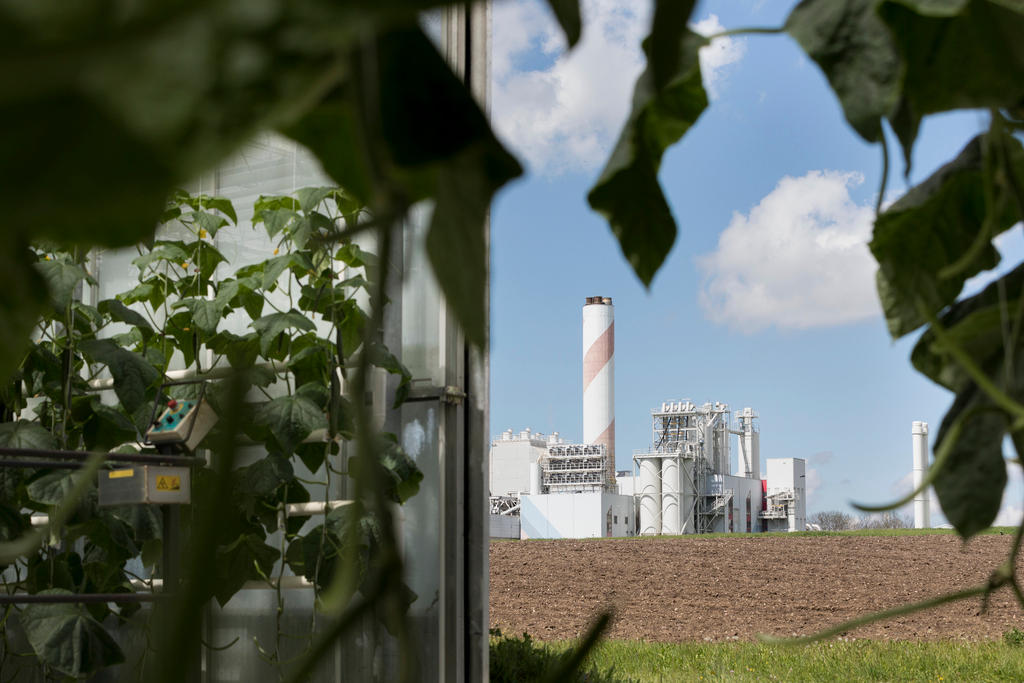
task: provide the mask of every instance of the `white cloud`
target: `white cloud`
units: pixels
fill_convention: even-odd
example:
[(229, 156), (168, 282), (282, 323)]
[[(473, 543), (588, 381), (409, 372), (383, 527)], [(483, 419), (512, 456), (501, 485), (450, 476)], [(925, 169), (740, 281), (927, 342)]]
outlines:
[[(518, 0), (494, 4), (492, 50), (492, 112), (497, 133), (528, 163), (532, 171), (549, 174), (569, 172), (592, 172), (604, 163), (627, 116), (634, 83), (646, 64), (640, 46), (649, 29), (651, 3), (632, 0), (584, 0), (582, 6), (584, 26), (580, 43), (567, 53), (563, 35), (546, 6), (535, 0)], [(705, 75), (705, 85), (714, 97), (726, 67), (740, 59), (745, 49), (741, 41), (722, 38), (700, 52)], [(693, 26), (700, 31), (715, 33), (723, 28), (715, 15), (710, 15)]]
[(719, 238), (717, 250), (698, 259), (698, 265), (705, 277), (699, 299), (709, 319), (750, 333), (772, 325), (782, 329), (800, 329), (853, 323), (880, 313), (874, 287), (875, 263), (866, 246), (873, 220), (873, 207), (856, 203), (850, 196), (850, 189), (864, 182), (861, 174), (832, 171), (812, 171), (799, 178), (786, 177), (746, 215), (737, 212)]
[(992, 526), (1019, 526), (1024, 516), (1024, 509), (1021, 505), (1004, 504), (1001, 508)]
[[(746, 45), (745, 41), (733, 38), (718, 38), (707, 47), (700, 49), (699, 54), (704, 85), (710, 97), (714, 99), (720, 96), (720, 91), (727, 74), (727, 67), (740, 61), (746, 50)], [(719, 33), (725, 30), (717, 15), (709, 14), (708, 16), (692, 25), (692, 29), (701, 35), (708, 36)]]

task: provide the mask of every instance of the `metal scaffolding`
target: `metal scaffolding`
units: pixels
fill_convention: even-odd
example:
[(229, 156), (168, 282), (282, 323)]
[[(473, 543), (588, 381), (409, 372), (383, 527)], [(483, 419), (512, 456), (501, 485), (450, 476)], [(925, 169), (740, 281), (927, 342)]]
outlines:
[(541, 490), (550, 493), (601, 491), (614, 491), (614, 481), (609, 474), (607, 447), (602, 444), (560, 444), (550, 446), (546, 455), (539, 460), (541, 471)]
[(789, 519), (791, 508), (795, 502), (795, 495), (793, 490), (788, 489), (784, 489), (774, 493), (767, 494), (765, 509), (760, 512), (759, 517), (762, 519)]
[(489, 500), (490, 514), (494, 515), (511, 516), (519, 516), (520, 512), (520, 498), (517, 496), (490, 496)]
[[(680, 502), (680, 529), (692, 528), (698, 533), (707, 533), (713, 530), (716, 519), (727, 511), (732, 498), (732, 491), (712, 491), (709, 483), (712, 475), (729, 474), (729, 436), (730, 411), (726, 403), (708, 403), (698, 406), (688, 400), (663, 403), (661, 409), (652, 411), (652, 447), (650, 451), (633, 453), (634, 471), (641, 472), (641, 463), (646, 460), (676, 460), (680, 482), (680, 491), (674, 491), (671, 481), (668, 490), (659, 466), (657, 477), (659, 495), (677, 495)], [(662, 520), (660, 511), (656, 520), (649, 520), (656, 528), (662, 529)], [(656, 468), (648, 467), (646, 472), (654, 472)]]

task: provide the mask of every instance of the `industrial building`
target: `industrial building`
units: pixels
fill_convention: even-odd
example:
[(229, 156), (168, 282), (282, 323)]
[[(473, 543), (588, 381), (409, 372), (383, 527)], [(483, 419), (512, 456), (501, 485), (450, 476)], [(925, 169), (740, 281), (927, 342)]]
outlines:
[[(610, 297), (588, 297), (583, 308), (583, 443), (568, 443), (556, 433), (548, 436), (527, 429), (518, 433), (508, 430), (490, 444), (491, 534), (496, 537), (545, 538), (772, 531), (797, 531), (805, 529), (805, 462), (799, 458), (767, 459), (765, 480), (761, 478), (760, 439), (756, 414), (750, 407), (737, 412), (735, 425), (728, 405), (716, 402), (698, 406), (689, 400), (666, 402), (652, 412), (652, 442), (649, 450), (633, 453), (633, 471), (615, 471), (614, 360), (614, 308)], [(737, 436), (737, 467), (732, 469), (732, 436)]]
[[(649, 451), (635, 453), (633, 457), (638, 476), (636, 483), (639, 508), (639, 533), (643, 535), (730, 532), (803, 531), (806, 523), (805, 461), (797, 458), (767, 459), (767, 479), (762, 479), (760, 473), (760, 436), (754, 411), (748, 407), (738, 412), (735, 429), (731, 424), (729, 406), (716, 402), (698, 406), (689, 400), (664, 402), (659, 410), (652, 410), (652, 445)], [(732, 470), (731, 436), (737, 436), (738, 447), (737, 468)]]

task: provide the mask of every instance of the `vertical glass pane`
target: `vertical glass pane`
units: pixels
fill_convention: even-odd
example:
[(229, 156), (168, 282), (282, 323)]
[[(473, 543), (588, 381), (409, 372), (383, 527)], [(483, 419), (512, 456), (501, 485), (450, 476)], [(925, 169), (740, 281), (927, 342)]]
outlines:
[[(234, 203), (241, 225), (251, 225), (254, 204), (260, 196), (288, 195), (303, 187), (333, 185), (313, 156), (295, 142), (275, 134), (265, 134), (248, 144), (232, 159), (221, 166), (216, 172), (213, 193), (228, 198)], [(216, 245), (235, 268), (262, 260), (273, 252), (274, 246), (264, 230), (226, 231), (224, 239), (216, 239)]]
[(445, 319), (440, 290), (433, 275), (425, 247), (425, 239), (431, 207), (420, 203), (411, 213), (405, 231), (404, 247), (405, 271), (402, 296), (402, 360), (413, 375), (414, 380), (440, 386), (445, 384), (443, 339)]
[(419, 492), (404, 504), (400, 513), (401, 541), (406, 571), (406, 583), (417, 596), (410, 608), (410, 617), (417, 640), (418, 656), (425, 680), (433, 680), (439, 671), (440, 617), (444, 597), (441, 593), (441, 509), (443, 488), (440, 443), (439, 404), (434, 401), (407, 403), (402, 409), (402, 425), (401, 444), (423, 473), (423, 479)]

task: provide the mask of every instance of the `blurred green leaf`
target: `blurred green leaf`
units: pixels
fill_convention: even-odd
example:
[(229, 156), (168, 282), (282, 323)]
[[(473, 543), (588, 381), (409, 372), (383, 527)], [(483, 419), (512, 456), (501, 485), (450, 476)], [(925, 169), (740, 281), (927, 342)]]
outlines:
[(11, 448), (20, 448), (46, 450), (57, 449), (57, 442), (51, 432), (37, 423), (21, 420), (16, 422), (0, 423), (0, 446)]
[(659, 12), (672, 16), (677, 25), (676, 70), (668, 76), (664, 87), (658, 89), (655, 80), (654, 44), (649, 40), (645, 44), (649, 64), (636, 83), (632, 111), (609, 160), (597, 182), (588, 195), (589, 205), (608, 220), (626, 258), (642, 282), (649, 286), (672, 246), (676, 236), (676, 224), (657, 178), (662, 156), (667, 147), (676, 142), (696, 121), (708, 104), (702, 82), (697, 52), (708, 43), (705, 38), (683, 27), (689, 16), (687, 3), (681, 3), (674, 14), (669, 0), (661, 0), (657, 6)]
[(909, 167), (910, 154), (921, 118), (929, 114), (956, 109), (999, 107), (1020, 107), (1024, 101), (1024, 5), (1018, 0), (884, 0), (878, 4), (878, 14), (887, 25), (906, 68), (902, 83), (902, 112), (893, 121), (894, 130), (901, 140)]
[[(6, 223), (26, 235), (91, 245), (128, 246), (151, 235), (165, 207), (165, 196), (172, 183), (172, 174), (162, 154), (129, 130), (112, 109), (97, 105), (87, 97), (68, 88), (30, 99), (8, 96), (0, 108), (0, 126), (19, 133), (6, 140), (0, 153), (0, 173), (6, 179), (0, 188), (0, 201), (6, 208)], [(22, 74), (44, 88), (54, 88), (54, 83), (37, 83), (45, 74)], [(61, 187), (59, 201), (53, 200), (55, 186)], [(88, 160), (89, 171), (83, 174), (83, 160)]]
[(263, 276), (262, 284), (263, 288), (269, 290), (273, 288), (280, 276), (287, 268), (297, 273), (304, 273), (313, 270), (313, 265), (306, 254), (295, 252), (291, 252), (265, 260), (262, 270)]
[(72, 474), (67, 470), (56, 470), (42, 475), (28, 484), (26, 490), (30, 500), (43, 505), (52, 506), (60, 504), (74, 485)]
[(98, 395), (76, 397), (72, 399), (72, 418), (81, 425), (84, 445), (87, 450), (106, 450), (137, 439), (138, 434), (134, 425), (128, 417), (112, 406), (104, 405)]
[(286, 312), (274, 313), (260, 318), (252, 322), (252, 326), (260, 337), (260, 347), (262, 355), (267, 356), (270, 351), (270, 347), (277, 341), (279, 336), (292, 329), (311, 331), (315, 329), (315, 324), (299, 311), (293, 310)]
[(154, 331), (148, 320), (141, 314), (133, 310), (117, 299), (108, 299), (98, 303), (98, 309), (101, 313), (108, 316), (114, 321), (124, 323), (140, 329), (143, 339), (148, 339), (153, 335)]
[(324, 443), (303, 443), (296, 447), (295, 454), (310, 473), (316, 474), (323, 465), (326, 458), (328, 445), (325, 441)]
[(144, 280), (130, 290), (117, 295), (117, 298), (126, 304), (144, 302), (153, 308), (159, 308), (166, 299), (167, 293), (172, 287), (167, 278), (161, 274), (155, 274)]
[(150, 250), (133, 259), (132, 263), (141, 271), (151, 264), (160, 261), (169, 262), (179, 266), (189, 261), (191, 256), (184, 243), (177, 241), (157, 241)]
[[(317, 108), (285, 132), (311, 148), (334, 179), (369, 206), (393, 194), (392, 187), (402, 187), (403, 201), (410, 202), (433, 197), (434, 208), (427, 239), (427, 249), (436, 277), (471, 343), (482, 344), (485, 338), (484, 319), (486, 260), (484, 225), (492, 196), (501, 186), (521, 173), (521, 167), (494, 137), (484, 115), (464, 84), (453, 74), (428, 38), (414, 25), (383, 31), (376, 42), (374, 80), (334, 90)], [(362, 151), (367, 136), (369, 145), (378, 145), (393, 168), (385, 181), (375, 183), (374, 163)], [(371, 124), (359, 118), (359, 98), (377, 104)], [(436, 107), (438, 101), (446, 102), (443, 108)]]
[(228, 223), (224, 217), (202, 211), (192, 212), (190, 217), (198, 228), (206, 231), (212, 238), (220, 229)]
[(268, 237), (272, 238), (279, 234), (300, 217), (299, 212), (289, 209), (279, 208), (277, 209), (265, 209), (256, 214), (258, 217), (258, 221), (254, 219), (254, 222), (263, 222)]
[(397, 443), (392, 435), (382, 433), (375, 441), (375, 456), (370, 460), (358, 455), (349, 458), (349, 469), (352, 477), (369, 482), (374, 481), (371, 468), (381, 467), (386, 473), (388, 485), (383, 493), (390, 500), (397, 503), (402, 503), (417, 492), (424, 476), (416, 464)]
[(378, 260), (376, 256), (361, 249), (357, 244), (350, 243), (343, 245), (336, 250), (334, 258), (345, 263), (348, 267), (355, 268), (378, 265)]
[(225, 331), (221, 331), (207, 341), (207, 346), (216, 353), (226, 356), (231, 366), (237, 369), (247, 368), (253, 365), (259, 356), (260, 338), (256, 332), (241, 336)]
[[(427, 37), (417, 28), (393, 30), (382, 35), (378, 43), (379, 79), (375, 86), (380, 95), (381, 132), (394, 162), (416, 176), (408, 175), (403, 182), (412, 196), (422, 197), (422, 187), (434, 198), (434, 207), (425, 246), (437, 280), (471, 344), (482, 345), (486, 339), (485, 308), (487, 261), (485, 226), (492, 196), (500, 187), (523, 172), (519, 164), (494, 137), (486, 118), (465, 85), (456, 78)], [(442, 109), (433, 105), (439, 100), (447, 103)]]
[(887, 28), (877, 14), (878, 0), (803, 0), (791, 13), (786, 22), (786, 30), (825, 73), (844, 110), (848, 123), (867, 141), (878, 141), (882, 134), (881, 119), (894, 113), (902, 83), (902, 64)]
[(219, 211), (230, 219), (231, 222), (237, 224), (238, 221), (236, 212), (232, 203), (229, 199), (221, 197), (210, 197), (203, 195), (200, 199), (201, 205), (205, 208)]
[(254, 204), (254, 215), (253, 220), (254, 224), (261, 221), (260, 215), (265, 211), (271, 211), (281, 209), (286, 209), (292, 211), (298, 211), (300, 207), (298, 200), (292, 197), (279, 195), (269, 196), (260, 195)]
[(40, 272), (33, 267), (31, 252), (13, 234), (7, 233), (0, 240), (0, 382), (6, 382), (24, 358), (30, 346), (29, 337), (47, 300), (47, 285)]
[(237, 591), (249, 580), (260, 580), (260, 573), (268, 577), (275, 563), (280, 556), (280, 552), (266, 544), (262, 536), (254, 534), (245, 534), (229, 545), (218, 548), (214, 568), (216, 579), (214, 595), (220, 605), (224, 606)]
[(130, 528), (127, 523), (116, 516), (108, 509), (100, 509), (85, 522), (69, 530), (67, 542), (72, 543), (80, 537), (85, 537), (84, 561), (88, 563), (102, 562), (114, 568), (119, 573), (125, 562), (139, 553), (140, 549), (134, 543)]
[(546, 0), (563, 30), (565, 34), (569, 47), (575, 46), (580, 39), (582, 28), (582, 24), (579, 0)]
[(218, 297), (215, 301), (203, 298), (190, 298), (182, 299), (172, 305), (172, 309), (185, 308), (190, 312), (195, 328), (207, 335), (214, 335), (223, 316), (222, 313), (224, 305)]
[(231, 484), (232, 496), (238, 507), (242, 509), (247, 516), (252, 517), (257, 514), (257, 508), (261, 502), (271, 497), (282, 486), (293, 480), (294, 476), (292, 467), (288, 460), (278, 454), (270, 454), (253, 463), (235, 470), (231, 474)]
[(953, 421), (963, 416), (966, 420), (954, 443), (950, 457), (941, 476), (934, 481), (934, 488), (944, 514), (960, 535), (966, 539), (991, 525), (998, 514), (1007, 478), (1002, 442), (1007, 432), (1008, 422), (1005, 414), (994, 410), (988, 397), (976, 386), (960, 393), (944, 417), (936, 442), (936, 448), (940, 447), (948, 436)]
[(372, 200), (374, 193), (370, 163), (363, 145), (351, 85), (338, 86), (298, 120), (281, 129), (281, 133), (294, 139), (308, 148), (317, 156), (327, 173), (356, 197), (361, 203), (366, 204)]
[(83, 268), (77, 264), (56, 260), (36, 262), (36, 266), (46, 280), (51, 299), (55, 307), (61, 311), (71, 304), (74, 292), (79, 283), (93, 280)]
[[(939, 169), (921, 184), (913, 188), (877, 217), (870, 248), (879, 264), (877, 282), (879, 295), (891, 335), (895, 338), (907, 334), (926, 322), (918, 309), (918, 301), (932, 312), (938, 312), (955, 300), (967, 279), (998, 264), (1000, 255), (990, 243), (991, 239), (1011, 226), (1018, 220), (1008, 204), (1001, 214), (991, 216), (994, 224), (990, 235), (981, 232), (988, 212), (985, 197), (985, 186), (989, 179), (983, 169), (983, 147), (985, 135), (972, 140), (953, 161)], [(1009, 137), (1012, 163), (1019, 178), (1024, 178), (1024, 148), (1018, 140)], [(943, 277), (941, 272), (970, 255), (974, 256), (954, 273)], [(994, 180), (998, 195), (1010, 192), (1004, 181)]]
[(258, 425), (268, 430), (268, 438), (279, 447), (282, 453), (289, 455), (294, 452), (296, 447), (315, 430), (326, 427), (326, 419), (322, 410), (311, 399), (301, 396), (282, 396), (274, 399), (260, 406), (255, 415), (255, 420)]
[(134, 541), (141, 546), (145, 542), (155, 539), (162, 539), (162, 530), (163, 524), (161, 512), (155, 505), (133, 505), (117, 506), (109, 508), (111, 514), (124, 522), (131, 529)]
[(147, 402), (147, 393), (161, 377), (160, 373), (140, 355), (119, 347), (109, 340), (82, 340), (79, 345), (82, 351), (92, 362), (100, 363), (107, 366), (113, 378), (115, 392), (125, 409), (132, 413)]
[(320, 203), (333, 194), (334, 189), (329, 187), (307, 187), (298, 189), (296, 193), (302, 211), (308, 214), (316, 210)]
[[(955, 400), (945, 417), (936, 438), (936, 450), (943, 447), (957, 419), (964, 422), (953, 446), (949, 462), (934, 486), (944, 513), (960, 534), (966, 538), (989, 526), (998, 513), (1007, 477), (1003, 451), (1003, 442), (1011, 420), (975, 382), (964, 368), (949, 352), (950, 345), (955, 345), (969, 356), (1001, 390), (1018, 402), (1024, 402), (1024, 337), (1007, 338), (1004, 315), (1008, 311), (1019, 311), (1024, 288), (1024, 264), (975, 295), (954, 304), (939, 319), (944, 332), (940, 337), (930, 326), (921, 337), (912, 352), (912, 362), (919, 371), (957, 394)], [(1021, 440), (1021, 434), (1011, 434), (1016, 444)]]

